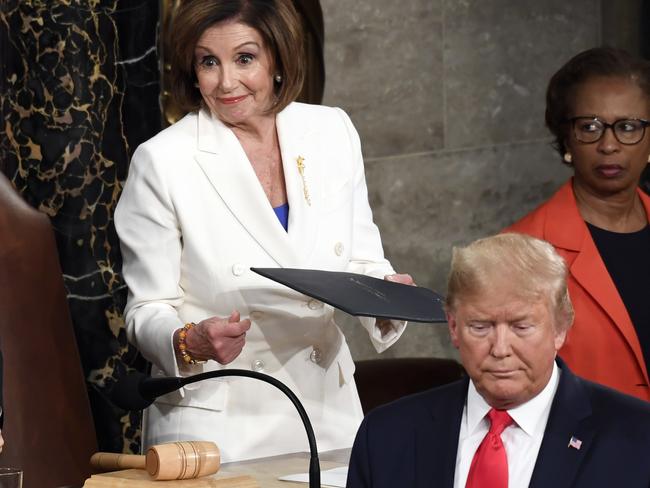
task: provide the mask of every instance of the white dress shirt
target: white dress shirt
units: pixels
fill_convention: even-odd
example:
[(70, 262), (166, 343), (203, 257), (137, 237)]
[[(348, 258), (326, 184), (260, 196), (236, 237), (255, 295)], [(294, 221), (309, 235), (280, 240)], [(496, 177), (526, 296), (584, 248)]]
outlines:
[[(559, 381), (560, 370), (555, 362), (551, 377), (545, 388), (536, 396), (527, 402), (508, 411), (514, 422), (503, 431), (501, 438), (505, 446), (508, 463), (509, 488), (525, 488), (529, 485), (542, 441), (552, 403)], [(491, 407), (477, 391), (472, 381), (470, 381), (467, 398), (461, 422), (454, 480), (454, 488), (465, 488), (470, 467), (475, 453), (489, 429), (489, 421), (486, 416)]]

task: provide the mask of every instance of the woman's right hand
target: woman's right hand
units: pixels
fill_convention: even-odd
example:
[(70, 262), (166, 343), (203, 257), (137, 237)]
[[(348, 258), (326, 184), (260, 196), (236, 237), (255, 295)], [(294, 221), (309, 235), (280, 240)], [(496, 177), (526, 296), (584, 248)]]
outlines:
[(241, 352), (244, 346), (246, 333), (251, 325), (250, 319), (240, 320), (240, 313), (235, 311), (227, 318), (211, 317), (203, 320), (187, 331), (185, 342), (189, 353), (195, 360), (204, 360), (211, 359), (225, 365), (233, 361)]

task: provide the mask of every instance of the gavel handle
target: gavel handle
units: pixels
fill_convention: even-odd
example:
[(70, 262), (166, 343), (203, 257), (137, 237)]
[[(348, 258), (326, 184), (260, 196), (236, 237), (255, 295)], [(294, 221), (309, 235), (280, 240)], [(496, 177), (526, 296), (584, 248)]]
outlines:
[(98, 452), (93, 454), (90, 460), (91, 466), (99, 471), (110, 471), (124, 469), (130, 469), (134, 468), (139, 469), (145, 469), (145, 455), (122, 454), (114, 453)]

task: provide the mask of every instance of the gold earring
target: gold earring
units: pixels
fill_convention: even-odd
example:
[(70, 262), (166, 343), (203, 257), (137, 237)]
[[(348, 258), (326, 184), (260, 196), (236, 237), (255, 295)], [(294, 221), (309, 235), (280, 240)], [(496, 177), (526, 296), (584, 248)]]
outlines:
[[(572, 161), (572, 155), (568, 152), (566, 152), (563, 157), (563, 159), (566, 163), (570, 164)], [(649, 157), (650, 159), (650, 156)]]

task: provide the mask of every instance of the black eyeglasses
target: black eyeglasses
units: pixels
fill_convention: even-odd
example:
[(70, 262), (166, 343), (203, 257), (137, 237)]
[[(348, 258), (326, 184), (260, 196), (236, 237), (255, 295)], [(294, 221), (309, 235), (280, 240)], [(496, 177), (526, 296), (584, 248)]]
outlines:
[(596, 117), (586, 117), (583, 116), (567, 119), (572, 125), (574, 136), (579, 142), (586, 143), (594, 143), (600, 140), (605, 133), (606, 129), (611, 128), (615, 137), (621, 144), (628, 145), (633, 145), (639, 143), (644, 137), (646, 126), (650, 125), (650, 121), (636, 118), (621, 119), (617, 120), (610, 124), (603, 121)]

